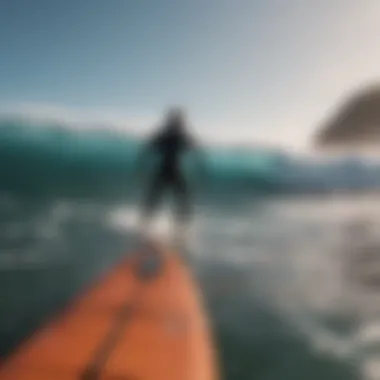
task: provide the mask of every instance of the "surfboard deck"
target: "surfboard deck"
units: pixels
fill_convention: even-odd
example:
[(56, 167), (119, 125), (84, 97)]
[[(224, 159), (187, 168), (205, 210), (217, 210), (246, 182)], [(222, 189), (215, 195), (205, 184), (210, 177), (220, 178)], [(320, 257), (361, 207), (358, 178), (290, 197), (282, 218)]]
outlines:
[(18, 349), (0, 364), (0, 380), (154, 380), (215, 380), (219, 378), (210, 327), (203, 308), (200, 294), (189, 272), (177, 254), (160, 244), (148, 245), (139, 249), (135, 254), (125, 259), (103, 278), (72, 302), (63, 313), (20, 345)]

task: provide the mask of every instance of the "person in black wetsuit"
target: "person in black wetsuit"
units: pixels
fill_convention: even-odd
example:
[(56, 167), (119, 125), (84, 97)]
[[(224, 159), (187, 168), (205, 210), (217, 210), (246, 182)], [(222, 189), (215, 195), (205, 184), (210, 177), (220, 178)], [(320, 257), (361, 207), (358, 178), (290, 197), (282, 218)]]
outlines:
[(187, 130), (183, 111), (179, 109), (173, 109), (169, 111), (165, 125), (149, 140), (145, 153), (156, 153), (159, 159), (159, 163), (157, 168), (150, 181), (148, 190), (144, 198), (142, 216), (144, 229), (156, 208), (165, 190), (172, 190), (176, 198), (178, 223), (185, 228), (190, 215), (190, 190), (181, 165), (181, 159), (184, 153), (197, 147), (193, 138), (189, 135)]

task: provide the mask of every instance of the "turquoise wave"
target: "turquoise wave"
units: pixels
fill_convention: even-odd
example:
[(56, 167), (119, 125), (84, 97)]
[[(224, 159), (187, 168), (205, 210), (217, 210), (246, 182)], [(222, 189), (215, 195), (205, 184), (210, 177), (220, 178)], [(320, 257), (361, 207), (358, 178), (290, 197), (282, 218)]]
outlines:
[[(135, 162), (143, 143), (138, 137), (121, 133), (105, 128), (79, 130), (71, 126), (55, 123), (34, 123), (20, 119), (13, 118), (0, 121), (0, 189), (36, 195), (81, 195), (92, 196), (105, 195), (114, 196), (132, 194), (141, 183), (133, 176)], [(185, 165), (189, 175), (200, 188), (218, 191), (228, 191), (229, 189), (262, 192), (278, 191), (282, 184), (278, 181), (277, 165), (278, 157), (272, 153), (245, 150), (234, 148), (210, 147), (205, 150), (207, 175), (200, 179), (192, 155), (186, 158)]]

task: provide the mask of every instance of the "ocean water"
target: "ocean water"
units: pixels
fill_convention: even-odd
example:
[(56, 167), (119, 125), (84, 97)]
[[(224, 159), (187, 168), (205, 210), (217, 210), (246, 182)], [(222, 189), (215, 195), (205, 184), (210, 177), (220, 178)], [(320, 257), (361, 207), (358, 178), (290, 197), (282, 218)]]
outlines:
[[(330, 177), (294, 167), (292, 173), (284, 173), (285, 157), (272, 152), (237, 152), (215, 148), (209, 151), (209, 178), (198, 180), (189, 164), (189, 175), (194, 175), (194, 216), (189, 238), (192, 271), (201, 285), (214, 332), (224, 379), (380, 379), (380, 315), (377, 309), (380, 274), (377, 239), (380, 216), (380, 197), (367, 182), (372, 193), (342, 193), (326, 186)], [(7, 120), (0, 126), (0, 224), (0, 355), (7, 355), (26, 336), (66, 305), (75, 294), (107, 270), (134, 245), (141, 183), (132, 176), (132, 164), (140, 143), (135, 138), (118, 136), (107, 131), (77, 132), (62, 126), (27, 125), (19, 120)], [(156, 220), (156, 228), (164, 235), (171, 227), (171, 213), (166, 205)]]

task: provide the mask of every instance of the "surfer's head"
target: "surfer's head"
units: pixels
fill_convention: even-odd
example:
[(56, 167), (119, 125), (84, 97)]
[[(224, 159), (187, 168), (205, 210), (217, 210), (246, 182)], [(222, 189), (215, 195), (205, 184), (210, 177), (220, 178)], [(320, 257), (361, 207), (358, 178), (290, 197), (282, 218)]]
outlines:
[(167, 121), (167, 125), (170, 130), (180, 131), (185, 129), (185, 123), (186, 125), (185, 119), (186, 119), (184, 110), (178, 107), (176, 107), (168, 110), (167, 117), (166, 116)]

